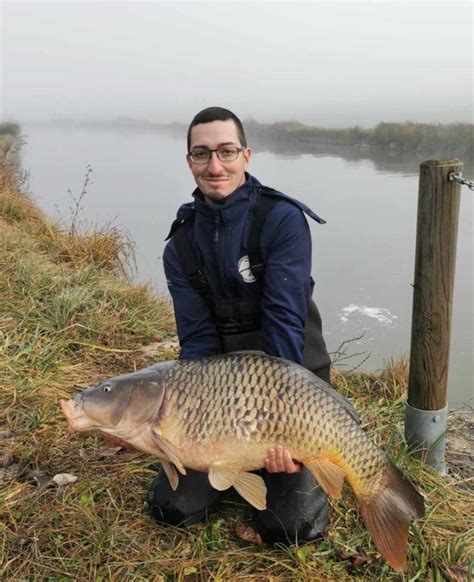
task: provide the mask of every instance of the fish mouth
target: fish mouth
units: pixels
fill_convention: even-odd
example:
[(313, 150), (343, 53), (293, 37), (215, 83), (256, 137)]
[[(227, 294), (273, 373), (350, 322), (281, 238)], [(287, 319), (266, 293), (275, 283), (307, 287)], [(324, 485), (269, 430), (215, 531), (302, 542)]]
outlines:
[(74, 399), (65, 400), (61, 399), (59, 402), (63, 413), (67, 420), (69, 425), (68, 428), (69, 432), (73, 433), (77, 431), (85, 430), (91, 426), (89, 421), (84, 413), (82, 405)]

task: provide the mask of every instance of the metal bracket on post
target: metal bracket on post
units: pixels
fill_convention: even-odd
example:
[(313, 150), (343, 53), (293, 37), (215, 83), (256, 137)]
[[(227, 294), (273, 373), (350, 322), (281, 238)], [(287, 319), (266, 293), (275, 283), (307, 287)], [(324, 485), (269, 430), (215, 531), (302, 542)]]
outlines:
[(421, 452), (426, 463), (436, 469), (442, 475), (446, 475), (445, 454), (445, 450), (447, 427), (447, 420), (448, 406), (439, 410), (423, 410), (412, 407), (407, 401), (406, 406), (405, 429), (405, 437), (411, 448)]

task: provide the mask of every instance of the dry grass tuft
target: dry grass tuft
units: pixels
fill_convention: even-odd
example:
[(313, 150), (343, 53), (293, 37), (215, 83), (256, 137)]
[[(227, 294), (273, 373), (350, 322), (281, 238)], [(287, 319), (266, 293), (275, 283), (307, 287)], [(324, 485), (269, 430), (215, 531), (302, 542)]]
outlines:
[(69, 262), (79, 266), (94, 264), (100, 269), (121, 273), (126, 276), (130, 267), (129, 260), (133, 256), (134, 242), (116, 228), (106, 227), (99, 228), (95, 227), (91, 232), (81, 235), (74, 233), (54, 233), (50, 240), (55, 260), (63, 262)]
[(97, 269), (120, 273), (124, 275), (130, 272), (133, 265), (134, 242), (124, 233), (113, 227), (107, 226), (103, 227), (91, 226), (86, 233), (82, 234), (75, 229), (66, 229), (58, 224), (51, 221), (38, 207), (32, 198), (25, 191), (25, 179), (15, 168), (7, 164), (0, 164), (0, 218), (12, 225), (17, 225), (21, 233), (25, 233), (34, 237), (36, 247), (45, 251), (49, 259), (55, 262), (63, 262), (70, 263), (79, 268), (93, 264)]
[[(201, 581), (416, 580), (455, 580), (470, 576), (469, 556), (473, 554), (474, 499), (468, 478), (455, 474), (442, 478), (407, 453), (402, 434), (403, 404), (406, 387), (406, 365), (392, 362), (382, 374), (333, 374), (336, 387), (353, 401), (369, 434), (381, 444), (427, 498), (427, 517), (411, 527), (409, 567), (405, 574), (395, 573), (379, 557), (366, 532), (350, 492), (346, 489), (341, 502), (333, 503), (326, 538), (315, 543), (289, 547), (269, 548), (241, 540), (236, 532), (251, 523), (251, 510), (237, 495), (229, 494), (208, 521), (185, 530), (157, 526), (143, 508), (144, 497), (158, 464), (140, 453), (111, 450), (94, 436), (69, 436), (57, 402), (101, 378), (146, 366), (160, 358), (175, 356), (174, 322), (168, 301), (156, 299), (146, 286), (129, 284), (111, 260), (95, 261), (96, 254), (83, 251), (90, 243), (95, 250), (99, 243), (83, 242), (76, 233), (75, 250), (61, 256), (57, 249), (67, 247), (68, 236), (46, 220), (40, 211), (3, 176), (10, 201), (0, 206), (0, 440), (0, 580), (48, 580)], [(66, 472), (78, 478), (74, 483), (58, 486), (51, 482), (51, 476)], [(108, 256), (118, 256), (117, 247)], [(363, 555), (362, 562), (350, 558)], [(5, 193), (0, 189), (0, 204)]]
[(11, 165), (0, 161), (0, 216), (6, 221), (11, 222), (34, 223), (36, 228), (44, 226), (45, 220), (45, 215), (37, 206), (29, 195), (25, 191), (25, 176)]

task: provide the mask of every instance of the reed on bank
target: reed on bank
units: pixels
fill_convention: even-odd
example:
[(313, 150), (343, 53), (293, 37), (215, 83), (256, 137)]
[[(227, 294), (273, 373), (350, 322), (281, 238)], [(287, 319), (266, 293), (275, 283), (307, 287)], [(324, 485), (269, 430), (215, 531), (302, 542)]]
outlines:
[[(403, 409), (406, 390), (406, 366), (394, 362), (379, 374), (333, 372), (334, 385), (354, 403), (370, 436), (382, 445), (427, 499), (427, 517), (411, 527), (409, 565), (407, 573), (396, 573), (378, 556), (349, 492), (331, 506), (330, 522), (325, 538), (315, 543), (273, 548), (260, 546), (251, 529), (251, 510), (240, 498), (230, 493), (207, 522), (184, 529), (158, 526), (142, 507), (146, 490), (159, 465), (142, 454), (107, 448), (97, 436), (69, 436), (57, 402), (101, 378), (136, 369), (176, 355), (175, 330), (169, 301), (157, 298), (147, 286), (134, 284), (126, 278), (131, 249), (129, 240), (115, 229), (73, 233), (48, 219), (25, 192), (14, 168), (0, 167), (0, 432), (0, 580), (170, 581), (175, 580), (265, 581), (290, 580), (462, 580), (471, 575), (469, 559), (474, 549), (474, 501), (470, 478), (458, 472), (443, 478), (408, 454), (403, 437)], [(77, 480), (58, 486), (51, 478), (59, 474), (73, 475)]]
[(14, 148), (15, 144), (18, 140), (20, 133), (20, 126), (16, 123), (3, 122), (5, 123), (0, 123), (0, 160), (4, 160), (9, 152)]

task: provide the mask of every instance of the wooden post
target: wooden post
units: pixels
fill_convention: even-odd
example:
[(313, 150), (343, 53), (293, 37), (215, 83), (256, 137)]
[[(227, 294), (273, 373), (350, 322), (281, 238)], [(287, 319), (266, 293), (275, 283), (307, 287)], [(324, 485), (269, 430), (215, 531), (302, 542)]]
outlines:
[(457, 234), (460, 197), (460, 185), (447, 179), (450, 172), (461, 172), (462, 164), (459, 160), (426, 160), (420, 166), (415, 267), (408, 399), (405, 423), (405, 432), (408, 444), (412, 447), (423, 450), (426, 462), (441, 472), (445, 472), (444, 454), (445, 436), (447, 428), (447, 385)]

